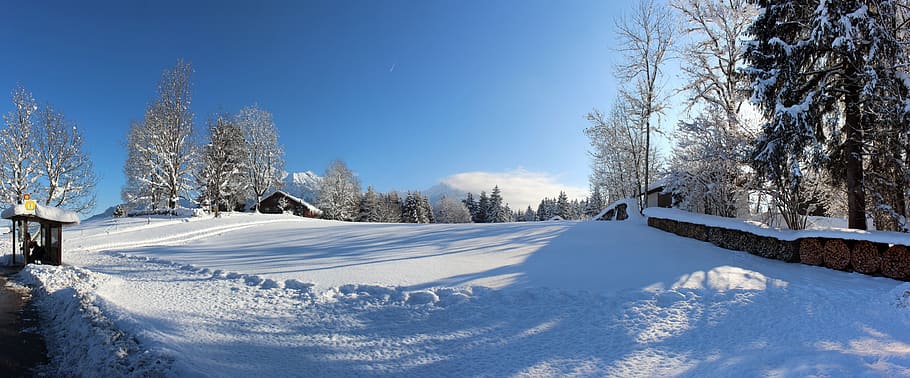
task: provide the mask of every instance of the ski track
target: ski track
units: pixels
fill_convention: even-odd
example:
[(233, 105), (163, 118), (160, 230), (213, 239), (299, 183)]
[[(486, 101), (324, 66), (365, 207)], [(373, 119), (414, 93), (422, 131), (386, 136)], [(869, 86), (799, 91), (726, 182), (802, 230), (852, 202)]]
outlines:
[[(806, 276), (786, 278), (788, 274), (724, 267), (684, 276), (671, 286), (609, 291), (572, 290), (535, 287), (500, 290), (474, 286), (415, 288), (352, 284), (316, 291), (311, 283), (215, 270), (147, 256), (135, 256), (119, 250), (150, 244), (174, 244), (289, 220), (265, 219), (241, 224), (206, 226), (165, 236), (144, 234), (144, 240), (83, 246), (76, 259), (81, 267), (29, 266), (21, 275), (22, 282), (42, 288), (38, 296), (42, 306), (53, 308), (62, 324), (47, 333), (57, 369), (53, 375), (241, 376), (265, 374), (279, 376), (707, 376), (910, 376), (910, 285), (886, 279), (781, 264)], [(728, 250), (747, 267), (759, 258)]]

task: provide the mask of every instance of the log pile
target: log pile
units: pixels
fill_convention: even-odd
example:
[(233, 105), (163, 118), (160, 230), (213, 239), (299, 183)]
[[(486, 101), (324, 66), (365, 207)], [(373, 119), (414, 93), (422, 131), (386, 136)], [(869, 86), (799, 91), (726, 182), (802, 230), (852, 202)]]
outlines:
[(850, 253), (850, 249), (844, 241), (839, 239), (830, 239), (825, 242), (825, 266), (833, 269), (842, 270), (849, 270), (851, 258)]
[(899, 245), (893, 245), (885, 251), (882, 257), (882, 274), (891, 278), (903, 280), (910, 280), (910, 252), (905, 246)]
[(903, 245), (890, 245), (861, 240), (856, 241), (831, 238), (802, 238), (795, 241), (780, 240), (774, 237), (757, 235), (750, 232), (665, 219), (648, 217), (648, 225), (669, 232), (682, 236), (706, 241), (723, 248), (742, 251), (759, 256), (791, 262), (801, 262), (808, 265), (825, 266), (834, 269), (846, 271), (852, 270), (866, 274), (879, 274), (899, 280), (910, 281), (910, 247)]
[(874, 274), (880, 271), (882, 264), (882, 256), (877, 246), (869, 241), (858, 241), (854, 243), (851, 254), (851, 265), (855, 271), (866, 274)]
[(800, 261), (805, 264), (820, 266), (824, 265), (824, 260), (825, 250), (822, 240), (815, 238), (805, 238), (800, 240), (799, 247), (799, 251)]

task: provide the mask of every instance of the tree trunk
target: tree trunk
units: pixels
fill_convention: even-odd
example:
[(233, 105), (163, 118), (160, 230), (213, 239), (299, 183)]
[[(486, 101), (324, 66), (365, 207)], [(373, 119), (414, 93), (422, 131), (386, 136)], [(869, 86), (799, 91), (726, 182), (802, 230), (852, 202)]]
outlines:
[[(863, 147), (862, 120), (859, 95), (862, 88), (858, 84), (854, 83), (848, 86), (848, 92), (845, 98), (845, 133), (844, 152), (846, 160), (846, 183), (848, 206), (848, 228), (857, 229), (863, 230), (867, 229), (865, 207), (866, 207), (864, 190)], [(847, 69), (848, 73), (853, 70)]]

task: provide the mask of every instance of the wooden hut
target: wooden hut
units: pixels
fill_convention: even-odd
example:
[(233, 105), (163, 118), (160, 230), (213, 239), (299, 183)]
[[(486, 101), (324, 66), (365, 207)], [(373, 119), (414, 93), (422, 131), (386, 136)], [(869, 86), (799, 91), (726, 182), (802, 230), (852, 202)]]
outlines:
[(283, 191), (277, 191), (259, 202), (259, 212), (270, 214), (279, 214), (287, 212), (292, 213), (299, 216), (311, 218), (317, 218), (322, 215), (322, 211), (304, 200), (291, 195)]
[[(62, 264), (62, 226), (79, 223), (78, 215), (74, 212), (54, 207), (42, 206), (31, 200), (26, 200), (25, 203), (11, 206), (0, 213), (1, 218), (12, 220), (13, 256), (13, 264), (16, 264), (16, 255), (18, 250), (24, 264), (39, 262), (45, 264), (58, 265)], [(36, 223), (40, 226), (36, 236), (30, 236), (29, 223)], [(22, 239), (17, 243), (17, 236)]]

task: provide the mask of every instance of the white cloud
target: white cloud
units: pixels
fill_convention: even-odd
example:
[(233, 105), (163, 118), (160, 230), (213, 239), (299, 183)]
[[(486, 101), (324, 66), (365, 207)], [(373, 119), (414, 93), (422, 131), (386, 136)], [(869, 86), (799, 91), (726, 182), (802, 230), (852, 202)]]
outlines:
[(442, 179), (442, 183), (456, 189), (473, 193), (476, 197), (481, 191), (485, 191), (489, 194), (494, 186), (498, 185), (502, 193), (503, 198), (514, 210), (523, 209), (529, 205), (536, 210), (538, 204), (545, 197), (554, 198), (562, 191), (566, 192), (569, 199), (585, 199), (589, 194), (586, 188), (560, 184), (556, 176), (548, 173), (540, 172), (531, 172), (520, 168), (506, 172), (468, 172), (455, 174)]

